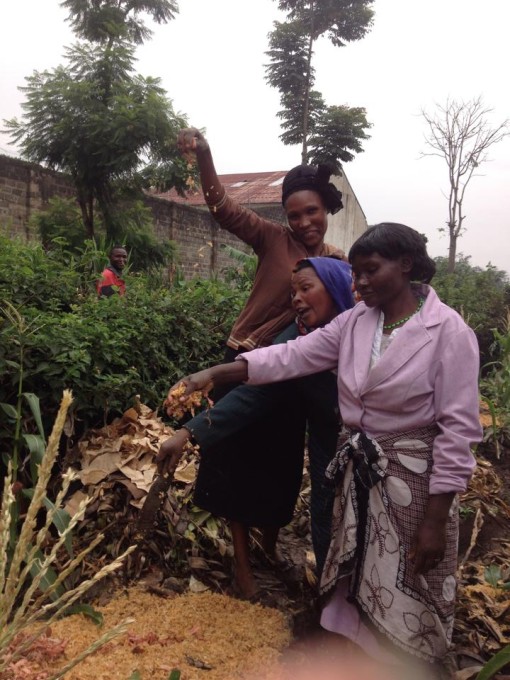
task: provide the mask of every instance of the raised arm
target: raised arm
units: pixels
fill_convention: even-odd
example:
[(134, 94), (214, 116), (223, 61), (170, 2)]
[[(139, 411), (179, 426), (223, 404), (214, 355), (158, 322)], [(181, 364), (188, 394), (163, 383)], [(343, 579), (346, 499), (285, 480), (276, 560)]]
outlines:
[(239, 204), (227, 194), (217, 175), (209, 145), (203, 134), (197, 128), (188, 128), (180, 131), (177, 140), (177, 145), (183, 156), (189, 160), (196, 159), (198, 166), (203, 194), (206, 202), (215, 220), (220, 227), (227, 230), (252, 247), (259, 256), (265, 252), (272, 244), (271, 236), (281, 232), (283, 226), (262, 217), (252, 210)]
[(178, 147), (183, 156), (189, 160), (196, 159), (200, 175), (201, 184), (205, 199), (210, 208), (217, 208), (224, 200), (226, 194), (225, 189), (221, 183), (216, 172), (212, 155), (208, 142), (202, 133), (197, 128), (187, 128), (181, 130), (178, 135), (177, 142)]

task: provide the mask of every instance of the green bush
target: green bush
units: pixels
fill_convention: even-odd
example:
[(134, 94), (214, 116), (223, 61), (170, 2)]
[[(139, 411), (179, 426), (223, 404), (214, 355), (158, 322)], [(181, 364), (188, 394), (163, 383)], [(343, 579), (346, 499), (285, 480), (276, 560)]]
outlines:
[(506, 272), (497, 269), (490, 264), (484, 269), (473, 266), (469, 263), (470, 258), (460, 255), (454, 273), (448, 274), (447, 269), (447, 258), (440, 257), (435, 259), (437, 271), (433, 279), (432, 284), (442, 301), (457, 310), (476, 333), (480, 347), (481, 359), (482, 366), (495, 358), (494, 351), (498, 352), (498, 348), (494, 343), (494, 334), (493, 329), (504, 330), (506, 310), (510, 303), (510, 284)]
[(47, 420), (54, 416), (62, 390), (69, 387), (75, 396), (74, 413), (88, 426), (102, 421), (130, 406), (133, 395), (140, 395), (141, 400), (153, 407), (159, 407), (169, 387), (180, 377), (221, 360), (229, 331), (244, 302), (245, 294), (223, 282), (207, 280), (177, 281), (171, 289), (157, 275), (134, 274), (129, 276), (127, 296), (98, 299), (91, 280), (84, 286), (79, 270), (84, 264), (76, 259), (75, 268), (67, 268), (55, 258), (46, 256), (41, 246), (12, 243), (11, 249), (3, 250), (0, 256), (1, 297), (13, 304), (23, 317), (25, 327), (31, 330), (22, 337), (3, 309), (0, 315), (0, 402), (15, 404), (19, 390), (19, 345), (23, 343), (23, 390), (40, 396), (43, 415)]
[(87, 274), (70, 255), (66, 256), (59, 244), (55, 244), (55, 250), (45, 251), (39, 243), (24, 243), (18, 240), (13, 240), (0, 234), (0, 299), (9, 301), (17, 308), (32, 307), (41, 311), (70, 309), (70, 305), (78, 301), (89, 285), (90, 270)]
[[(141, 200), (137, 200), (132, 196), (118, 196), (115, 212), (111, 214), (112, 232), (115, 236), (115, 243), (107, 240), (104, 228), (99, 218), (96, 227), (95, 245), (98, 251), (103, 253), (103, 262), (107, 264), (107, 254), (113, 245), (122, 244), (126, 247), (130, 256), (130, 264), (133, 270), (141, 271), (170, 265), (176, 259), (176, 246), (174, 242), (167, 239), (163, 241), (158, 240), (154, 233), (152, 212)], [(81, 258), (83, 252), (95, 244), (87, 239), (87, 234), (79, 208), (75, 200), (55, 197), (49, 200), (47, 208), (32, 215), (30, 222), (31, 231), (40, 238), (46, 251), (52, 251), (59, 246), (67, 251), (69, 256)]]

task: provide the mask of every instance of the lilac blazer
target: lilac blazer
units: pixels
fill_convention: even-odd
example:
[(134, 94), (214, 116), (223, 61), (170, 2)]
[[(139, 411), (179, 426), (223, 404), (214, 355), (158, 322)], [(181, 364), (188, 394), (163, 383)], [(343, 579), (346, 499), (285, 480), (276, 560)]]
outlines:
[(404, 325), (376, 365), (369, 369), (373, 340), (380, 313), (379, 309), (369, 308), (362, 302), (337, 317), (325, 327), (287, 343), (259, 349), (243, 354), (237, 358), (248, 361), (248, 382), (252, 384), (269, 383), (337, 368), (338, 380), (339, 406), (344, 423), (350, 427), (361, 429), (371, 436), (400, 432), (436, 423), (440, 431), (435, 440), (433, 450), (433, 464), (429, 488), (431, 494), (464, 491), (475, 466), (471, 445), (481, 440), (482, 430), (479, 421), (479, 398), (478, 389), (479, 349), (475, 334), (455, 311), (441, 302), (431, 286), (420, 285), (418, 290), (427, 297), (422, 309)]

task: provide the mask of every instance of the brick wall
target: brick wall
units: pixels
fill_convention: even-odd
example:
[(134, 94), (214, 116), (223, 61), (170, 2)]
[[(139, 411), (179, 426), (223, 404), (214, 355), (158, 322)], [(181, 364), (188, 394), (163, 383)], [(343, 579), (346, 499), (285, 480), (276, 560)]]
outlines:
[[(147, 197), (146, 202), (153, 212), (156, 235), (161, 239), (171, 239), (176, 243), (178, 251), (178, 266), (185, 278), (191, 278), (195, 276), (206, 278), (214, 274), (221, 275), (223, 268), (237, 264), (227, 254), (222, 247), (223, 243), (246, 253), (252, 250), (236, 237), (218, 228), (208, 210), (186, 206), (155, 197)], [(33, 236), (28, 231), (28, 220), (32, 213), (45, 207), (52, 196), (70, 197), (74, 196), (74, 187), (67, 176), (21, 160), (0, 155), (0, 227), (10, 235), (21, 235), (28, 239)], [(268, 218), (284, 221), (283, 211), (277, 206), (262, 206), (256, 210)]]
[(28, 225), (28, 219), (33, 212), (42, 208), (50, 198), (56, 195), (64, 197), (71, 197), (75, 194), (71, 181), (64, 175), (18, 159), (0, 155), (0, 224), (10, 235), (19, 234), (29, 238)]

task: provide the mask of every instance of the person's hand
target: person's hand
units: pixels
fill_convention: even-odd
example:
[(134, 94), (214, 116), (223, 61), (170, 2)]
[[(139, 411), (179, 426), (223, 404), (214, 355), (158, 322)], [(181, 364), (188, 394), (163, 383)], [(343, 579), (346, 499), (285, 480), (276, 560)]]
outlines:
[[(164, 403), (169, 417), (173, 415), (176, 405), (180, 404), (184, 405), (190, 395), (197, 391), (206, 396), (213, 387), (213, 369), (205, 369), (201, 371), (184, 378), (170, 388), (166, 399)], [(181, 389), (184, 385), (184, 391)]]
[(209, 150), (209, 146), (207, 141), (201, 132), (195, 128), (186, 128), (179, 131), (177, 139), (177, 147), (186, 160), (190, 161), (194, 159), (197, 152), (201, 152)]
[(410, 558), (414, 563), (414, 570), (415, 574), (425, 574), (432, 569), (437, 567), (444, 557), (446, 546), (446, 522), (442, 520), (428, 518), (426, 517), (419, 526), (414, 538), (410, 554)]
[(159, 474), (166, 475), (173, 475), (176, 468), (183, 453), (184, 448), (190, 437), (189, 431), (183, 428), (161, 444), (159, 451), (156, 457), (156, 461)]

